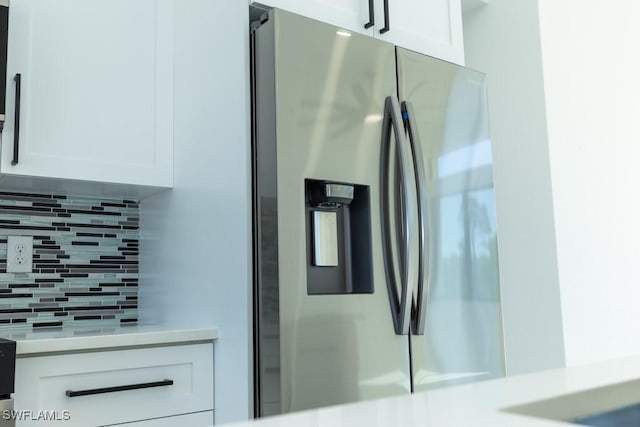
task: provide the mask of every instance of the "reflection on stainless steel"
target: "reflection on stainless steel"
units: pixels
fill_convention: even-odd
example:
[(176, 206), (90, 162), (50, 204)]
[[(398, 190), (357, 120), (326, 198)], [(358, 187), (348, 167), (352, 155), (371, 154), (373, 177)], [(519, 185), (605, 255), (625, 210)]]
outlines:
[(475, 169), (484, 166), (491, 166), (492, 162), (491, 141), (487, 139), (465, 147), (460, 148), (444, 154), (438, 158), (438, 177), (442, 178), (462, 172), (469, 169)]
[[(305, 118), (300, 118), (299, 125), (308, 125), (325, 126), (331, 121), (331, 132), (328, 136), (337, 137), (350, 131), (356, 131), (360, 121), (373, 122), (381, 120), (382, 118), (377, 109), (370, 113), (366, 113), (371, 111), (371, 106), (375, 105), (369, 89), (376, 84), (375, 77), (372, 73), (367, 73), (362, 81), (353, 82), (350, 88), (347, 89), (353, 94), (348, 102), (334, 102), (330, 99), (321, 103), (315, 100), (309, 99), (302, 99), (301, 104)], [(334, 76), (337, 74), (329, 72), (327, 76)], [(327, 86), (332, 87), (331, 82), (327, 80)]]
[(419, 390), (504, 375), (496, 237), (496, 223), (491, 164), (491, 152), (483, 75), (474, 71), (398, 49), (398, 66), (401, 80), (400, 95), (414, 106), (413, 123), (421, 135), (425, 167), (428, 171), (430, 251), (429, 286), (424, 336), (412, 336), (414, 388)]

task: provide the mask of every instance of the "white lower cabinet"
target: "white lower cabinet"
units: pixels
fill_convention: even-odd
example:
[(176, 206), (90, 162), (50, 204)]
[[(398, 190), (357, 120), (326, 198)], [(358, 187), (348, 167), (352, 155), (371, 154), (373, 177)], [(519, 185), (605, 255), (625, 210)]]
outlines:
[[(15, 407), (19, 414), (29, 414), (17, 422), (17, 427), (57, 425), (85, 427), (112, 425), (139, 421), (141, 426), (161, 426), (182, 424), (192, 426), (207, 426), (213, 423), (214, 392), (213, 387), (213, 343), (156, 347), (18, 358), (16, 362), (16, 374)], [(46, 417), (54, 418), (47, 422)]]

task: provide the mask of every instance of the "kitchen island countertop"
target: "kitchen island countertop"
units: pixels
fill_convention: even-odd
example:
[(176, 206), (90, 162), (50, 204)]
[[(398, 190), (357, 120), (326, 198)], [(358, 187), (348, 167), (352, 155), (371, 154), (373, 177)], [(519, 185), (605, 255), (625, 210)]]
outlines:
[(173, 345), (212, 341), (218, 337), (218, 330), (214, 328), (179, 328), (154, 325), (133, 325), (117, 326), (110, 327), (100, 326), (83, 326), (56, 328), (36, 330), (30, 329), (15, 329), (0, 331), (0, 337), (16, 341), (16, 353), (18, 358), (56, 353), (79, 352), (162, 345)]
[[(402, 396), (342, 405), (272, 417), (260, 420), (234, 424), (235, 427), (300, 427), (323, 426), (375, 427), (387, 426), (420, 427), (439, 426), (543, 427), (576, 425), (565, 421), (575, 417), (596, 413), (640, 402), (640, 394), (633, 391), (640, 388), (640, 355), (628, 358), (589, 365), (558, 369), (424, 392)], [(555, 420), (539, 417), (555, 412)], [(558, 417), (558, 412), (566, 415)]]

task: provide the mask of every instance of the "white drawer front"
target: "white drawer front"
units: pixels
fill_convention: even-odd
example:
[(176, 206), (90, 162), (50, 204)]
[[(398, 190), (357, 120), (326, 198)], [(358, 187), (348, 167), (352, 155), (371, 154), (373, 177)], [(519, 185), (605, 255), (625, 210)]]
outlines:
[[(34, 416), (39, 411), (67, 411), (71, 421), (63, 423), (66, 426), (94, 426), (119, 423), (209, 410), (213, 410), (213, 344), (197, 344), (190, 345), (48, 356), (18, 359), (16, 365), (16, 409), (30, 411)], [(174, 384), (160, 386), (71, 397), (67, 397), (67, 391), (83, 391), (159, 382), (170, 379)], [(49, 424), (41, 420), (31, 421), (26, 420), (18, 426), (41, 425)], [(59, 421), (50, 424), (61, 425)]]

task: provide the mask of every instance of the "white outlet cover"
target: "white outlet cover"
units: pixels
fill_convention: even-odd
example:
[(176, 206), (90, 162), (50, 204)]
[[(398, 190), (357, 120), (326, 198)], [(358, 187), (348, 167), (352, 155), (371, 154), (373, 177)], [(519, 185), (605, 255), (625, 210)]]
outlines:
[[(8, 236), (7, 241), (7, 265), (6, 269), (7, 273), (28, 273), (32, 272), (33, 254), (33, 236)], [(24, 247), (23, 251), (19, 250)]]

